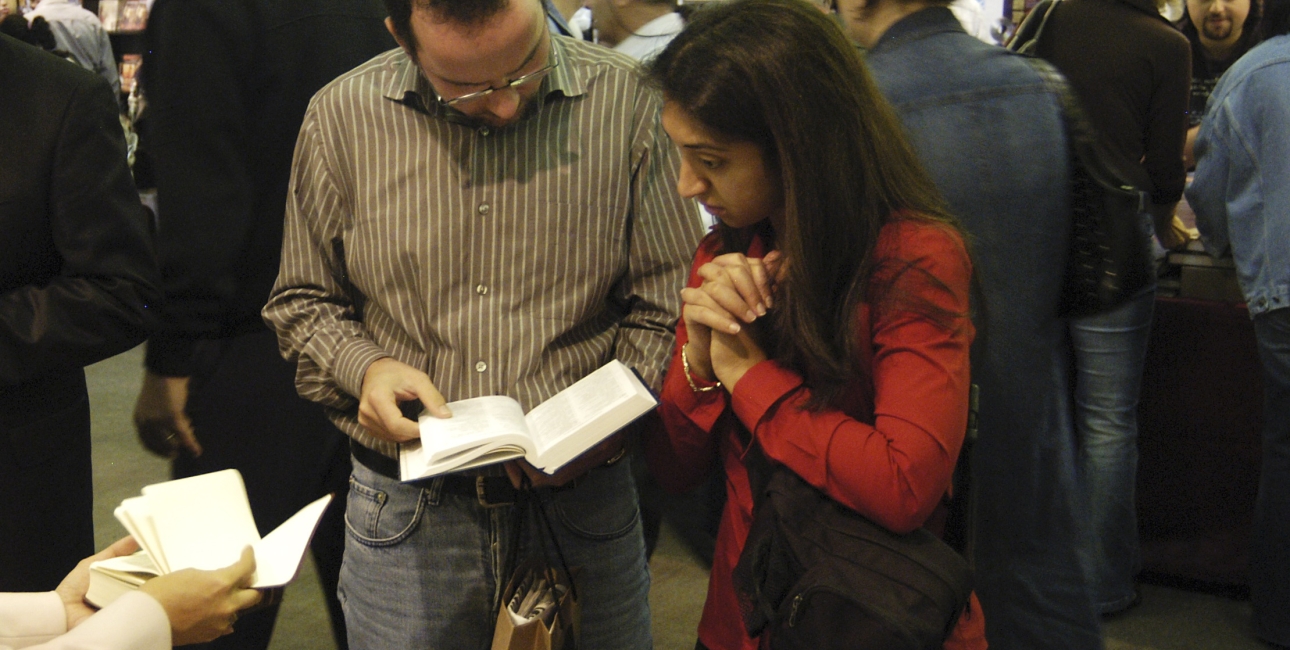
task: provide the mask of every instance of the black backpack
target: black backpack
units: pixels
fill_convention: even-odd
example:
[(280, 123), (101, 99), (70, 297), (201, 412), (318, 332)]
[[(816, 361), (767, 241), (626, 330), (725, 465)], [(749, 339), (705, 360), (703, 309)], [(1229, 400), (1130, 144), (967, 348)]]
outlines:
[(771, 465), (755, 442), (745, 456), (754, 497), (754, 518), (746, 544), (732, 575), (746, 630), (754, 638), (762, 634), (761, 647), (776, 650), (822, 650), (862, 648), (866, 650), (939, 650), (967, 604), (971, 590), (971, 574), (965, 559), (936, 536), (922, 528), (904, 536), (892, 532), (834, 501), (782, 465)]

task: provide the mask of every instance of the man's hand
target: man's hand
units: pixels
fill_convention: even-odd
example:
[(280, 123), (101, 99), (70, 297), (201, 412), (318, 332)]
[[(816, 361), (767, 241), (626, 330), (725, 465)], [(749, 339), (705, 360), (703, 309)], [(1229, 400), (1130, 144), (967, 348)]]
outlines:
[(84, 598), (89, 586), (89, 566), (94, 562), (134, 553), (139, 547), (132, 537), (124, 537), (102, 551), (81, 561), (64, 579), (55, 590), (65, 606), (68, 630), (72, 629), (97, 611), (85, 603)]
[(187, 569), (154, 578), (141, 585), (140, 590), (156, 599), (163, 607), (170, 622), (173, 645), (181, 645), (210, 641), (233, 631), (238, 612), (253, 606), (261, 600), (260, 592), (249, 587), (254, 583), (255, 563), (253, 550), (248, 546), (243, 549), (240, 559), (228, 567), (211, 571)]
[(201, 455), (202, 449), (195, 435), (191, 422), (185, 412), (188, 395), (189, 377), (167, 377), (146, 370), (133, 415), (136, 431), (143, 445), (152, 452), (166, 458), (175, 458), (181, 450), (194, 457)]
[(452, 416), (443, 397), (424, 372), (386, 356), (374, 362), (366, 370), (361, 390), (358, 420), (374, 437), (397, 443), (413, 440), (419, 437), (419, 428), (417, 422), (405, 417), (399, 407), (400, 402), (418, 400), (436, 417), (446, 418)]
[(624, 442), (622, 432), (610, 436), (596, 445), (561, 468), (553, 475), (548, 475), (522, 459), (505, 463), (505, 468), (513, 486), (517, 488), (521, 488), (523, 476), (527, 475), (532, 487), (556, 487), (561, 486), (616, 457), (620, 457), (624, 450)]

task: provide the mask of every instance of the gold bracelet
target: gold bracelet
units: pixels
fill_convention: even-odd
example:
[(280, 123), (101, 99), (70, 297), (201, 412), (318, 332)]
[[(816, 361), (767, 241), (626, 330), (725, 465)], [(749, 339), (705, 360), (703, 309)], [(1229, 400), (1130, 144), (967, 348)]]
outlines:
[(683, 369), (688, 383), (693, 392), (700, 393), (716, 390), (722, 387), (722, 383), (718, 380), (713, 385), (700, 387), (695, 382), (690, 367), (686, 351), (688, 344), (682, 348), (681, 357), (683, 365)]

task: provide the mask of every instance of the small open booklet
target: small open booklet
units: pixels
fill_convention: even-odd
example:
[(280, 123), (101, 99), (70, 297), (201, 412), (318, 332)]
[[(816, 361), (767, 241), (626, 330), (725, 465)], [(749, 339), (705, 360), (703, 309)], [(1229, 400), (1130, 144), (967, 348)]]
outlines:
[(145, 486), (141, 496), (126, 499), (114, 511), (115, 516), (140, 545), (141, 550), (135, 554), (95, 562), (90, 567), (90, 582), (85, 600), (98, 607), (104, 607), (152, 578), (187, 568), (211, 570), (225, 567), (239, 560), (243, 547), (253, 547), (256, 563), (254, 588), (266, 590), (287, 585), (296, 574), (318, 522), (332, 497), (327, 495), (306, 506), (262, 539), (258, 533), (240, 472), (232, 469)]
[(534, 408), (526, 415), (517, 401), (507, 396), (486, 396), (449, 403), (452, 418), (439, 418), (424, 413), (419, 418), (420, 442), (400, 444), (401, 480), (410, 481), (522, 457), (548, 474), (553, 474), (561, 467), (656, 406), (657, 400), (632, 370), (617, 360), (613, 360)]

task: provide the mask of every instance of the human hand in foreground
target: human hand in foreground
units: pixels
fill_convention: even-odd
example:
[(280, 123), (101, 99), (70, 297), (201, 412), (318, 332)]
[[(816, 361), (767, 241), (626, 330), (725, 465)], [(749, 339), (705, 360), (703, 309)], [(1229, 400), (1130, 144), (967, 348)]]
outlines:
[(134, 409), (133, 418), (136, 430), (142, 444), (150, 451), (162, 457), (173, 459), (182, 450), (194, 457), (201, 456), (202, 450), (185, 410), (188, 397), (189, 377), (165, 377), (146, 369), (143, 381)]
[(736, 253), (723, 255), (700, 267), (698, 274), (704, 281), (699, 287), (682, 289), (683, 311), (689, 342), (686, 348), (686, 355), (692, 374), (696, 377), (710, 381), (715, 378), (710, 357), (712, 337), (716, 333), (739, 334), (746, 324), (750, 324), (773, 308), (774, 285), (783, 269), (782, 256), (778, 251), (771, 251), (763, 259), (752, 258)]
[(400, 402), (418, 400), (436, 417), (446, 418), (452, 416), (443, 397), (424, 372), (386, 356), (372, 363), (365, 372), (361, 392), (358, 421), (375, 437), (397, 443), (413, 440), (419, 437), (419, 427), (417, 422), (404, 416), (399, 407)]
[(710, 350), (712, 367), (717, 379), (721, 382), (726, 391), (733, 393), (736, 385), (749, 369), (767, 359), (767, 355), (755, 341), (750, 329), (744, 329), (737, 334), (729, 334), (718, 331), (713, 331)]
[(97, 611), (84, 602), (84, 598), (89, 586), (89, 566), (94, 562), (134, 553), (139, 547), (133, 538), (125, 537), (96, 554), (82, 560), (63, 580), (55, 590), (65, 606), (67, 618), (67, 630), (72, 629)]
[(1156, 234), (1161, 246), (1168, 250), (1175, 250), (1183, 248), (1190, 240), (1194, 238), (1192, 231), (1188, 229), (1179, 217), (1175, 215), (1170, 222), (1169, 227)]
[(228, 567), (211, 571), (186, 569), (154, 578), (144, 583), (139, 590), (155, 598), (162, 606), (170, 622), (174, 646), (210, 641), (232, 632), (239, 612), (257, 604), (261, 598), (260, 592), (249, 587), (254, 583), (255, 563), (253, 550), (249, 546), (243, 549), (240, 559)]

